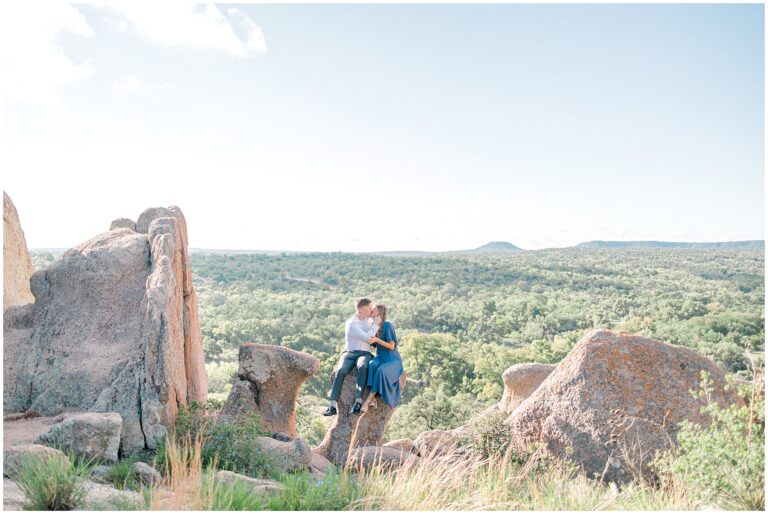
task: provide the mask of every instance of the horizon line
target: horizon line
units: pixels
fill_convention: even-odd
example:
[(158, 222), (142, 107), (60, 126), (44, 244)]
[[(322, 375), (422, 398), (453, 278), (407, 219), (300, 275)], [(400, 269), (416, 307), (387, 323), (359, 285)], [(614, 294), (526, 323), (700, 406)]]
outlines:
[[(668, 241), (649, 239), (633, 239), (629, 240), (609, 239), (595, 239), (564, 246), (551, 246), (533, 249), (525, 249), (506, 241), (497, 240), (486, 243), (475, 248), (446, 250), (388, 250), (366, 251), (332, 250), (284, 250), (241, 248), (216, 248), (189, 246), (189, 251), (241, 252), (264, 253), (338, 253), (361, 254), (408, 253), (443, 253), (466, 252), (476, 250), (493, 243), (511, 244), (517, 247), (520, 252), (527, 252), (544, 250), (577, 248), (580, 244), (591, 243), (652, 243), (675, 244), (712, 244), (735, 243), (765, 243), (765, 238), (758, 239), (717, 240), (713, 241)], [(74, 247), (30, 247), (27, 251), (65, 251)], [(517, 253), (515, 250), (505, 253)]]

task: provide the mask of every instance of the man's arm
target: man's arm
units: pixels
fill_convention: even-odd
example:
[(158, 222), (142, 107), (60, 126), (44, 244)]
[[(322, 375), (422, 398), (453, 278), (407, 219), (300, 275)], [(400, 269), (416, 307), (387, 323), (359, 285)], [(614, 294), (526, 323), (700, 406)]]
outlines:
[(352, 338), (366, 342), (371, 336), (375, 335), (378, 330), (378, 324), (375, 323), (371, 326), (367, 328), (363, 328), (362, 323), (350, 323), (347, 327), (347, 337)]

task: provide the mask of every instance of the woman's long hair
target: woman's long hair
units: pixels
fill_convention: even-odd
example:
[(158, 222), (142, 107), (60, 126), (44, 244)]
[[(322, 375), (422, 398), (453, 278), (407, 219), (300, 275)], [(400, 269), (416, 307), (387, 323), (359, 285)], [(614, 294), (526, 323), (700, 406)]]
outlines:
[(382, 304), (376, 304), (374, 308), (378, 311), (381, 318), (381, 323), (377, 332), (376, 337), (381, 338), (384, 323), (387, 319), (388, 310), (386, 306)]

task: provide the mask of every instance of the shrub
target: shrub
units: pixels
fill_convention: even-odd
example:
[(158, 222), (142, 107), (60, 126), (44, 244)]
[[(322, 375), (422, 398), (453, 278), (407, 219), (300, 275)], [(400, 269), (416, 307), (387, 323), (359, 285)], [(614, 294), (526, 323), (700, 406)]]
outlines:
[(209, 394), (214, 393), (229, 393), (231, 389), (231, 385), (233, 378), (237, 375), (238, 369), (238, 362), (220, 362), (218, 363), (208, 363), (205, 365), (207, 374), (208, 384), (208, 390)]
[(655, 464), (664, 477), (684, 483), (690, 496), (702, 502), (711, 503), (728, 510), (764, 510), (765, 500), (764, 466), (765, 462), (764, 431), (764, 399), (756, 394), (745, 407), (737, 404), (724, 409), (710, 397), (713, 389), (707, 372), (703, 370), (701, 390), (691, 392), (697, 399), (702, 398), (707, 402), (701, 412), (711, 415), (712, 423), (705, 427), (685, 421), (680, 424), (680, 429), (677, 436), (679, 447), (658, 457)]
[(394, 413), (387, 429), (387, 435), (388, 439), (407, 438), (414, 439), (419, 433), (429, 430), (446, 430), (461, 425), (473, 415), (479, 411), (482, 406), (472, 395), (464, 393), (453, 395), (442, 389), (428, 388), (422, 391), (409, 402), (401, 405)]
[(86, 496), (85, 481), (90, 475), (93, 465), (93, 461), (88, 461), (57, 458), (49, 459), (36, 455), (27, 455), (22, 457), (14, 469), (17, 476), (16, 481), (28, 500), (25, 510), (72, 510), (82, 505)]
[[(209, 466), (217, 463), (218, 468), (235, 472), (254, 477), (264, 476), (270, 471), (269, 458), (261, 449), (255, 438), (271, 435), (260, 427), (260, 415), (256, 412), (241, 415), (235, 423), (217, 423), (216, 418), (221, 408), (221, 402), (211, 400), (205, 404), (192, 401), (188, 409), (181, 409), (177, 417), (173, 437), (184, 439), (189, 438), (193, 440), (199, 436), (202, 442), (201, 455), (203, 466)], [(164, 442), (158, 450), (158, 465), (164, 469), (167, 464), (166, 442)]]
[[(505, 413), (497, 409), (474, 418), (469, 421), (459, 437), (458, 446), (464, 453), (485, 458), (504, 455), (508, 451), (512, 452), (512, 430), (504, 424), (506, 417)], [(515, 462), (524, 462), (528, 459), (522, 452), (510, 455)]]

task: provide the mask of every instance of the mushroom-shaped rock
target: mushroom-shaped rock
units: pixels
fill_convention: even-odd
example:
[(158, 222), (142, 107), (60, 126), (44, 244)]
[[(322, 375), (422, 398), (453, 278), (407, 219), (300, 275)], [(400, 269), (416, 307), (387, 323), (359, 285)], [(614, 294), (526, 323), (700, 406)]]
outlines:
[(117, 462), (123, 421), (118, 413), (92, 413), (88, 412), (66, 419), (54, 425), (46, 432), (38, 436), (39, 443), (58, 448), (70, 449), (75, 454), (108, 462)]
[(385, 447), (389, 447), (398, 449), (406, 451), (414, 454), (418, 454), (418, 451), (415, 445), (413, 440), (406, 438), (386, 442), (381, 446)]
[(419, 462), (420, 458), (409, 451), (393, 447), (379, 446), (365, 446), (353, 449), (348, 457), (347, 466), (353, 469), (370, 469), (374, 467), (386, 469), (391, 469), (398, 468), (404, 465), (409, 464), (413, 465)]
[(507, 414), (511, 414), (522, 402), (532, 394), (553, 370), (555, 366), (550, 364), (528, 363), (514, 365), (505, 370), (502, 375), (502, 379), (504, 384), (504, 390), (502, 398), (499, 404), (499, 409), (503, 411)]
[(419, 434), (414, 442), (414, 446), (421, 457), (434, 456), (439, 456), (451, 454), (456, 450), (458, 444), (457, 437), (454, 432), (442, 430), (431, 430)]
[(309, 468), (311, 464), (312, 456), (310, 448), (304, 440), (300, 437), (288, 442), (284, 442), (268, 437), (259, 437), (254, 440), (267, 456), (270, 462), (272, 469), (277, 469), (286, 472), (293, 472)]
[(110, 225), (109, 230), (114, 230), (120, 228), (127, 228), (133, 231), (136, 231), (136, 223), (130, 219), (126, 218), (119, 218), (112, 221)]
[(315, 356), (280, 346), (250, 343), (244, 343), (240, 346), (238, 375), (234, 381), (232, 389), (219, 417), (219, 421), (226, 422), (236, 421), (238, 415), (258, 410), (263, 428), (273, 433), (287, 434), (292, 439), (298, 436), (295, 425), (295, 408), (300, 388), (304, 382), (320, 369), (320, 361)]
[(590, 477), (619, 482), (630, 480), (635, 472), (646, 473), (655, 451), (667, 448), (674, 444), (679, 422), (686, 420), (707, 425), (710, 419), (699, 411), (703, 404), (689, 393), (699, 388), (701, 371), (707, 370), (714, 388), (712, 398), (724, 407), (742, 401), (733, 391), (724, 391), (725, 379), (723, 372), (709, 359), (686, 348), (623, 332), (599, 329), (588, 332), (530, 397), (519, 406), (505, 422), (512, 428), (515, 444), (543, 443), (548, 453), (556, 457), (572, 459)]
[(349, 413), (355, 398), (355, 392), (357, 369), (353, 368), (344, 379), (337, 409), (338, 413), (319, 446), (313, 450), (325, 457), (338, 466), (343, 466), (346, 462), (349, 449), (367, 446), (377, 446), (381, 444), (383, 435), (394, 410), (382, 401), (377, 401), (375, 407), (371, 406), (366, 412), (359, 415)]

